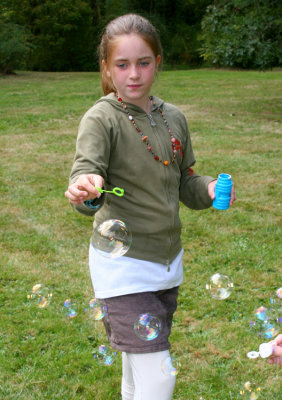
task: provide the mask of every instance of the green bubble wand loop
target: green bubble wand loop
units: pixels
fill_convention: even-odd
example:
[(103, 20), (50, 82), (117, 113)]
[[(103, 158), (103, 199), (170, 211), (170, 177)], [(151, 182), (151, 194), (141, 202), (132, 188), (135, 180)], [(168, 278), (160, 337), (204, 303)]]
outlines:
[(120, 197), (124, 195), (124, 189), (118, 187), (112, 188), (114, 189), (110, 191), (108, 190), (102, 189), (98, 187), (95, 186), (95, 190), (96, 189), (101, 193), (110, 193), (115, 194), (115, 195)]

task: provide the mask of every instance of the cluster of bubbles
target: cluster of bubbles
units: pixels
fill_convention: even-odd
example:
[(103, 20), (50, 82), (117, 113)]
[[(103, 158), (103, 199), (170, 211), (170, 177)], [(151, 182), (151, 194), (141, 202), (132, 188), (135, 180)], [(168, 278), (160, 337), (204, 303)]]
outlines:
[(240, 395), (244, 396), (241, 398), (243, 399), (256, 400), (259, 398), (261, 391), (260, 387), (256, 386), (256, 384), (252, 383), (249, 381), (248, 381), (244, 384), (244, 388), (240, 391)]
[(94, 358), (97, 362), (98, 364), (106, 366), (111, 366), (114, 362), (116, 358), (116, 352), (113, 352), (108, 346), (104, 345), (100, 345), (97, 350), (93, 351), (93, 353), (92, 353)]
[(282, 288), (278, 288), (270, 299), (270, 307), (261, 306), (256, 309), (250, 322), (250, 326), (253, 331), (259, 336), (263, 338), (272, 339), (280, 332), (282, 323)]
[(233, 283), (229, 277), (220, 273), (214, 273), (210, 278), (206, 285), (206, 288), (209, 292), (212, 298), (219, 300), (223, 300), (227, 299), (230, 295), (234, 287)]
[(117, 258), (127, 253), (131, 245), (132, 241), (132, 235), (124, 222), (116, 219), (107, 220), (95, 227), (91, 240), (92, 246), (103, 256), (109, 258)]
[[(91, 240), (92, 245), (102, 256), (113, 259), (120, 257), (127, 253), (132, 243), (132, 235), (124, 222), (116, 219), (111, 219), (103, 222), (95, 228)], [(260, 307), (255, 310), (253, 319), (250, 323), (251, 327), (259, 336), (270, 339), (276, 336), (280, 331), (282, 319), (282, 288), (279, 288), (270, 299), (270, 307)], [(135, 335), (140, 339), (144, 341), (151, 341), (157, 339), (162, 329), (162, 323), (158, 317), (149, 313), (143, 313), (137, 317), (133, 327)], [(225, 300), (231, 295), (234, 285), (231, 279), (227, 276), (217, 272), (211, 276), (205, 287), (212, 298), (218, 300)], [(31, 293), (27, 296), (29, 300), (36, 301), (40, 308), (46, 307), (50, 304), (52, 297), (52, 293), (41, 284), (33, 285)], [(113, 364), (116, 358), (116, 352), (114, 352), (107, 346), (102, 344), (93, 352), (93, 356), (99, 365), (109, 366)], [(107, 308), (100, 303), (98, 299), (93, 298), (88, 303), (84, 310), (90, 319), (97, 321), (101, 320), (106, 316)], [(170, 356), (162, 360), (160, 368), (164, 375), (169, 375), (174, 376), (178, 374), (181, 364), (178, 360)], [(240, 393), (244, 399), (257, 400), (262, 389), (247, 381)], [(72, 319), (76, 317), (78, 313), (78, 307), (70, 299), (66, 299), (62, 308), (63, 313), (68, 319)]]
[(31, 293), (27, 295), (27, 299), (37, 304), (39, 308), (46, 308), (50, 303), (52, 299), (52, 294), (47, 287), (46, 287), (41, 284), (37, 284), (32, 287)]

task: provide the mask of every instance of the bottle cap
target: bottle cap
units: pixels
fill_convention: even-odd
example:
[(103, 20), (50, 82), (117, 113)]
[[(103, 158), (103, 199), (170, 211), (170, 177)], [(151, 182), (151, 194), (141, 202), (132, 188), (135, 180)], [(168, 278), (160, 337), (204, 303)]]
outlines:
[(266, 358), (272, 355), (273, 349), (272, 345), (269, 341), (268, 343), (262, 343), (259, 347), (259, 353), (261, 358)]
[(247, 353), (248, 358), (253, 359), (255, 359), (259, 357), (260, 353), (255, 351), (251, 351)]

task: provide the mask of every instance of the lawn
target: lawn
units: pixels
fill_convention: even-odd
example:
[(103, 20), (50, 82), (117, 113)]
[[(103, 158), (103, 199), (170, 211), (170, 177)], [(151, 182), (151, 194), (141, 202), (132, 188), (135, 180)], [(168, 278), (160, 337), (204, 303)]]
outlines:
[[(281, 268), (281, 90), (282, 70), (263, 72), (201, 69), (185, 71), (167, 71), (160, 73), (153, 90), (154, 94), (180, 107), (188, 118), (197, 163), (195, 168), (198, 174), (216, 176), (222, 171), (231, 174), (236, 187), (237, 201), (228, 211), (215, 210), (193, 211), (181, 206), (185, 278), (181, 288), (171, 336), (172, 352), (179, 365), (174, 400), (214, 400), (249, 399), (250, 394), (240, 394), (246, 381), (252, 381), (258, 399), (279, 400), (282, 367), (271, 366), (263, 359), (248, 360), (246, 353), (258, 349), (260, 343), (270, 340), (259, 337), (250, 326), (256, 307), (270, 307), (270, 297), (282, 285)], [(0, 399), (120, 400), (121, 357), (118, 353), (112, 366), (99, 365), (91, 353), (101, 344), (107, 344), (102, 322), (91, 320), (85, 310), (93, 294), (88, 267), (88, 247), (93, 221), (73, 211), (64, 195), (74, 154), (78, 124), (83, 114), (101, 95), (98, 73), (55, 73), (20, 72), (16, 75), (0, 78), (1, 225), (0, 354)], [(205, 285), (215, 271), (229, 276), (235, 286), (227, 300), (212, 299)], [(37, 283), (44, 285), (53, 296), (49, 306), (40, 308), (27, 297)], [(68, 320), (62, 310), (66, 298), (76, 304), (77, 316)]]

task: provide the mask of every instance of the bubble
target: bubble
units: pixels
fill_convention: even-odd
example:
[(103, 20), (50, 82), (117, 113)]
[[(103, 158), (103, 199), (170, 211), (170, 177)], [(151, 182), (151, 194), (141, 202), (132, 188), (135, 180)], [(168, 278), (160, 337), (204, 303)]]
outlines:
[(94, 298), (89, 301), (89, 305), (86, 309), (85, 307), (85, 312), (88, 314), (90, 318), (96, 320), (96, 321), (99, 320), (103, 319), (106, 313), (106, 311), (107, 307), (102, 305), (101, 304), (98, 299), (97, 299)]
[(234, 286), (232, 282), (228, 276), (218, 273), (214, 273), (211, 277), (209, 281), (206, 285), (206, 289), (209, 290), (211, 297), (218, 300), (223, 300), (229, 297)]
[(39, 308), (46, 308), (50, 303), (52, 299), (52, 294), (47, 287), (46, 287), (41, 284), (37, 284), (32, 287), (32, 289), (31, 293), (27, 296), (28, 300), (33, 301), (37, 304)]
[(276, 290), (274, 294), (271, 296), (270, 300), (271, 308), (275, 310), (277, 313), (277, 321), (280, 325), (281, 328), (282, 320), (282, 287), (280, 287), (280, 288)]
[(176, 376), (178, 373), (181, 366), (181, 363), (174, 358), (175, 357), (168, 356), (168, 357), (161, 361), (161, 371), (167, 376)]
[(116, 219), (110, 219), (112, 220), (107, 220), (102, 223), (95, 228), (91, 240), (91, 242), (94, 248), (102, 255), (108, 258), (116, 258), (121, 256), (125, 254), (129, 249), (131, 245), (132, 239), (132, 234), (127, 228), (124, 222)]
[(134, 331), (136, 335), (136, 336), (145, 341), (150, 341), (155, 339), (158, 337), (161, 330), (161, 326), (162, 326), (160, 321), (157, 317), (147, 313), (143, 314), (140, 314), (136, 320), (134, 324)]
[(76, 317), (77, 315), (76, 305), (71, 302), (71, 299), (66, 299), (64, 302), (63, 308), (62, 309), (63, 313), (67, 318), (72, 319)]
[(250, 326), (255, 333), (259, 336), (264, 338), (268, 338), (270, 339), (275, 337), (279, 332), (280, 326), (278, 314), (275, 309), (267, 309), (264, 305), (255, 310), (254, 314), (254, 318), (250, 322)]
[(93, 352), (93, 356), (94, 358), (100, 365), (109, 366), (113, 364), (116, 358), (116, 352), (114, 352), (111, 350), (105, 345), (100, 345), (98, 349)]
[(249, 381), (245, 383), (243, 388), (240, 392), (241, 398), (244, 399), (256, 400), (259, 399), (261, 392), (261, 388), (256, 385), (255, 383)]

